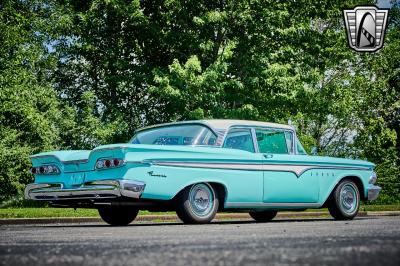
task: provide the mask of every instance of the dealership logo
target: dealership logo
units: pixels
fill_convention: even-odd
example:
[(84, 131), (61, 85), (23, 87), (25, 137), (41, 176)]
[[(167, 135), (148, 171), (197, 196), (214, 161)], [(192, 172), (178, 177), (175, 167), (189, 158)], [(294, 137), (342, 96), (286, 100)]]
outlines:
[(379, 9), (374, 6), (359, 6), (352, 9), (343, 10), (345, 24), (347, 31), (349, 46), (356, 51), (363, 52), (373, 52), (379, 50), (383, 45), (385, 31), (386, 29), (388, 13), (389, 9)]

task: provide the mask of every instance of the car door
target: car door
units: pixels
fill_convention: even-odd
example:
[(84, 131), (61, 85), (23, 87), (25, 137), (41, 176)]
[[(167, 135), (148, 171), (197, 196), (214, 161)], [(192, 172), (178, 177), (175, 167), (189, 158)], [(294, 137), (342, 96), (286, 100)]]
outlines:
[(255, 129), (259, 152), (264, 155), (263, 188), (264, 186), (263, 197), (263, 202), (270, 203), (310, 203), (318, 201), (319, 185), (317, 176), (306, 172), (299, 176), (294, 170), (297, 164), (302, 164), (296, 158), (294, 142), (294, 135), (292, 131), (288, 130), (269, 128), (263, 128), (259, 129)]
[(229, 184), (228, 193), (229, 200), (240, 204), (245, 203), (261, 203), (263, 196), (263, 162), (264, 158), (262, 154), (256, 152), (256, 145), (253, 138), (252, 129), (248, 127), (234, 127), (229, 129), (223, 144), (223, 148), (247, 151), (240, 160), (231, 161), (232, 165), (241, 169), (236, 171), (230, 170), (227, 174), (226, 180)]

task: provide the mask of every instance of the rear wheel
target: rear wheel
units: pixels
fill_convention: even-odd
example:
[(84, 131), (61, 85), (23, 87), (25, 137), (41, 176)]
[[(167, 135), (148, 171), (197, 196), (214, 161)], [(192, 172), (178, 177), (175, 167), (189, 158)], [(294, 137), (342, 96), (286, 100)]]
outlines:
[(98, 209), (99, 214), (103, 220), (105, 222), (113, 226), (124, 226), (130, 224), (136, 217), (139, 211), (139, 210), (131, 207), (111, 206), (105, 206), (107, 207), (102, 207)]
[(214, 218), (218, 209), (219, 203), (218, 197), (214, 188), (210, 185), (206, 183), (198, 183), (184, 189), (180, 194), (177, 199), (177, 208), (176, 212), (179, 218), (185, 223), (195, 224), (208, 223)]
[(350, 220), (354, 218), (357, 214), (359, 209), (360, 200), (360, 196), (358, 188), (356, 184), (352, 180), (345, 179), (340, 182), (334, 190), (331, 195), (329, 200), (328, 209), (333, 218), (337, 220)]
[(251, 212), (249, 212), (249, 214), (252, 218), (258, 222), (266, 222), (270, 221), (277, 215), (277, 211), (271, 210), (266, 210), (268, 211), (263, 211), (255, 212), (257, 211)]

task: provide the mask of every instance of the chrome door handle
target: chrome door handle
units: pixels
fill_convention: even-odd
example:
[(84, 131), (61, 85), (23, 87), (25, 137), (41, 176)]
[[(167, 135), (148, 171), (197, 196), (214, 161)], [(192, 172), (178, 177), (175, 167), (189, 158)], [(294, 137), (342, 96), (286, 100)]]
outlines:
[(266, 159), (270, 159), (273, 158), (273, 154), (263, 154), (263, 155)]

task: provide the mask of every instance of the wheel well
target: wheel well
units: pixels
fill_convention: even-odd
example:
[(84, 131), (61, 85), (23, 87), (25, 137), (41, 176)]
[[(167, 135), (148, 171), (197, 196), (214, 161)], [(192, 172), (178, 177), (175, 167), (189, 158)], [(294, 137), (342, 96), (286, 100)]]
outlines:
[[(227, 192), (226, 188), (223, 184), (215, 182), (198, 182), (201, 183), (207, 183), (212, 186), (212, 188), (216, 191), (219, 201), (219, 211), (223, 209), (224, 207), (224, 203), (226, 198)], [(173, 201), (175, 201), (177, 197), (179, 197), (184, 190), (189, 187), (197, 183), (193, 183), (183, 188), (176, 194), (172, 200)]]
[(364, 187), (362, 182), (360, 178), (356, 176), (346, 176), (342, 178), (341, 178), (332, 190), (329, 196), (323, 205), (322, 208), (327, 207), (327, 205), (330, 199), (332, 194), (335, 190), (335, 189), (339, 184), (341, 182), (346, 179), (349, 180), (353, 181), (356, 185), (359, 191), (361, 200), (366, 200), (366, 198), (364, 194)]
[(208, 183), (216, 190), (219, 201), (219, 211), (223, 209), (224, 208), (224, 204), (226, 197), (227, 193), (226, 188), (225, 186), (219, 183), (212, 182)]

